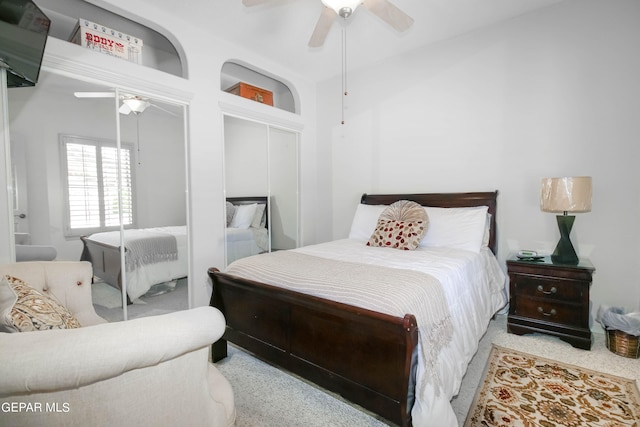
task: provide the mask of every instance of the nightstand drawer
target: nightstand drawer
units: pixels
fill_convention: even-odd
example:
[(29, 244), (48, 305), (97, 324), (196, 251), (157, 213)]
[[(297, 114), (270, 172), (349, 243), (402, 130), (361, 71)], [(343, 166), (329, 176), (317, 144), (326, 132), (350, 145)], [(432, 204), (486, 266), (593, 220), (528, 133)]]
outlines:
[(541, 298), (529, 297), (518, 294), (513, 300), (514, 304), (512, 315), (552, 323), (561, 324), (567, 326), (586, 327), (583, 314), (583, 307), (580, 305), (564, 303), (559, 301), (548, 298)]
[(547, 277), (543, 278), (533, 276), (514, 274), (512, 277), (514, 281), (513, 285), (519, 297), (531, 297), (542, 298), (550, 300), (559, 300), (565, 302), (573, 302), (578, 303), (583, 301), (585, 286), (579, 283), (574, 283), (567, 281), (556, 280)]

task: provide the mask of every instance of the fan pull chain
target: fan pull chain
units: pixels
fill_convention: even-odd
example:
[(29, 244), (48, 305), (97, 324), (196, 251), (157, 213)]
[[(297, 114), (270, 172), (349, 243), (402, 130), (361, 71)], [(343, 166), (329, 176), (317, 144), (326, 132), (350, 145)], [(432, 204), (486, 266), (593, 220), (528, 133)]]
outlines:
[(345, 98), (348, 94), (347, 87), (347, 44), (346, 29), (346, 25), (343, 25), (342, 28), (342, 95), (341, 99), (342, 103), (342, 117), (341, 124), (344, 125), (345, 123)]
[(136, 117), (136, 126), (137, 136), (136, 140), (137, 146), (137, 155), (138, 165), (140, 166), (142, 165), (141, 161), (140, 152), (140, 138), (139, 119), (139, 114), (134, 112), (134, 113)]

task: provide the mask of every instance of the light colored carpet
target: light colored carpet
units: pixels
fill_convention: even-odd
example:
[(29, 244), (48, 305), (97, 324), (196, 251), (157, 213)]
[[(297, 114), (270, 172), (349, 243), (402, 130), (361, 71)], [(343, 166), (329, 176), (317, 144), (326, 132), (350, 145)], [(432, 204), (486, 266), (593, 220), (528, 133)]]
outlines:
[[(151, 288), (148, 293), (127, 306), (127, 311), (128, 319), (164, 314), (175, 311), (188, 309), (188, 290), (187, 279), (181, 279), (173, 286), (157, 285)], [(121, 294), (117, 289), (103, 282), (97, 282), (92, 285), (92, 297), (95, 310), (98, 315), (111, 322), (119, 321), (123, 321), (123, 314)]]
[[(296, 377), (260, 361), (230, 344), (229, 357), (215, 364), (232, 385), (237, 407), (237, 427), (301, 426), (309, 427), (342, 426), (384, 426), (388, 423), (337, 396)], [(463, 380), (458, 396), (453, 398), (452, 404), (460, 425), (463, 424), (481, 379), (493, 342), (501, 346), (518, 350), (543, 357), (636, 380), (640, 384), (640, 361), (621, 357), (612, 353), (604, 345), (604, 334), (595, 334), (595, 342), (591, 351), (579, 350), (553, 337), (535, 334), (522, 337), (506, 333), (506, 315), (500, 315), (490, 323), (488, 330), (483, 338)]]
[(311, 427), (316, 426), (321, 427), (385, 426), (386, 424), (337, 396), (315, 386), (293, 375), (288, 374), (251, 356), (233, 345), (229, 345), (229, 357), (215, 364), (233, 387), (237, 415), (236, 427), (258, 426), (263, 427)]
[[(97, 281), (92, 284), (92, 297), (94, 304), (110, 309), (122, 307), (122, 298), (121, 293), (112, 286), (102, 281)], [(134, 304), (143, 304), (145, 303), (138, 299), (133, 301)]]

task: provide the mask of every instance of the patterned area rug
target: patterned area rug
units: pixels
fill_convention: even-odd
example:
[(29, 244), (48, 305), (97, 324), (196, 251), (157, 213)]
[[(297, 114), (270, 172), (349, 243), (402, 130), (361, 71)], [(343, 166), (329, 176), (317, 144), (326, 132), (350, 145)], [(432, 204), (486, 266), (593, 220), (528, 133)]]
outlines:
[(639, 426), (640, 414), (640, 394), (635, 381), (589, 370), (500, 347), (494, 345), (488, 360), (485, 374), (466, 419), (464, 427), (512, 426), (571, 427), (588, 426), (592, 427)]

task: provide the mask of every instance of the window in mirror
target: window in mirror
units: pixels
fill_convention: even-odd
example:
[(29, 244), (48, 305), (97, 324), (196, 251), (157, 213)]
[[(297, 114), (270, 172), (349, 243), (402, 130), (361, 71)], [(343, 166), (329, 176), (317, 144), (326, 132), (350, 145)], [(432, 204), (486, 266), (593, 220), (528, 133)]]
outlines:
[[(68, 135), (61, 135), (62, 161), (62, 169), (66, 182), (65, 189), (66, 211), (65, 236), (78, 236), (94, 232), (114, 230), (120, 226), (120, 216), (118, 194), (118, 155), (116, 142), (92, 139)], [(134, 190), (132, 162), (133, 146), (123, 144), (120, 150), (120, 168), (122, 179), (122, 219), (125, 227), (132, 226), (134, 222)]]

